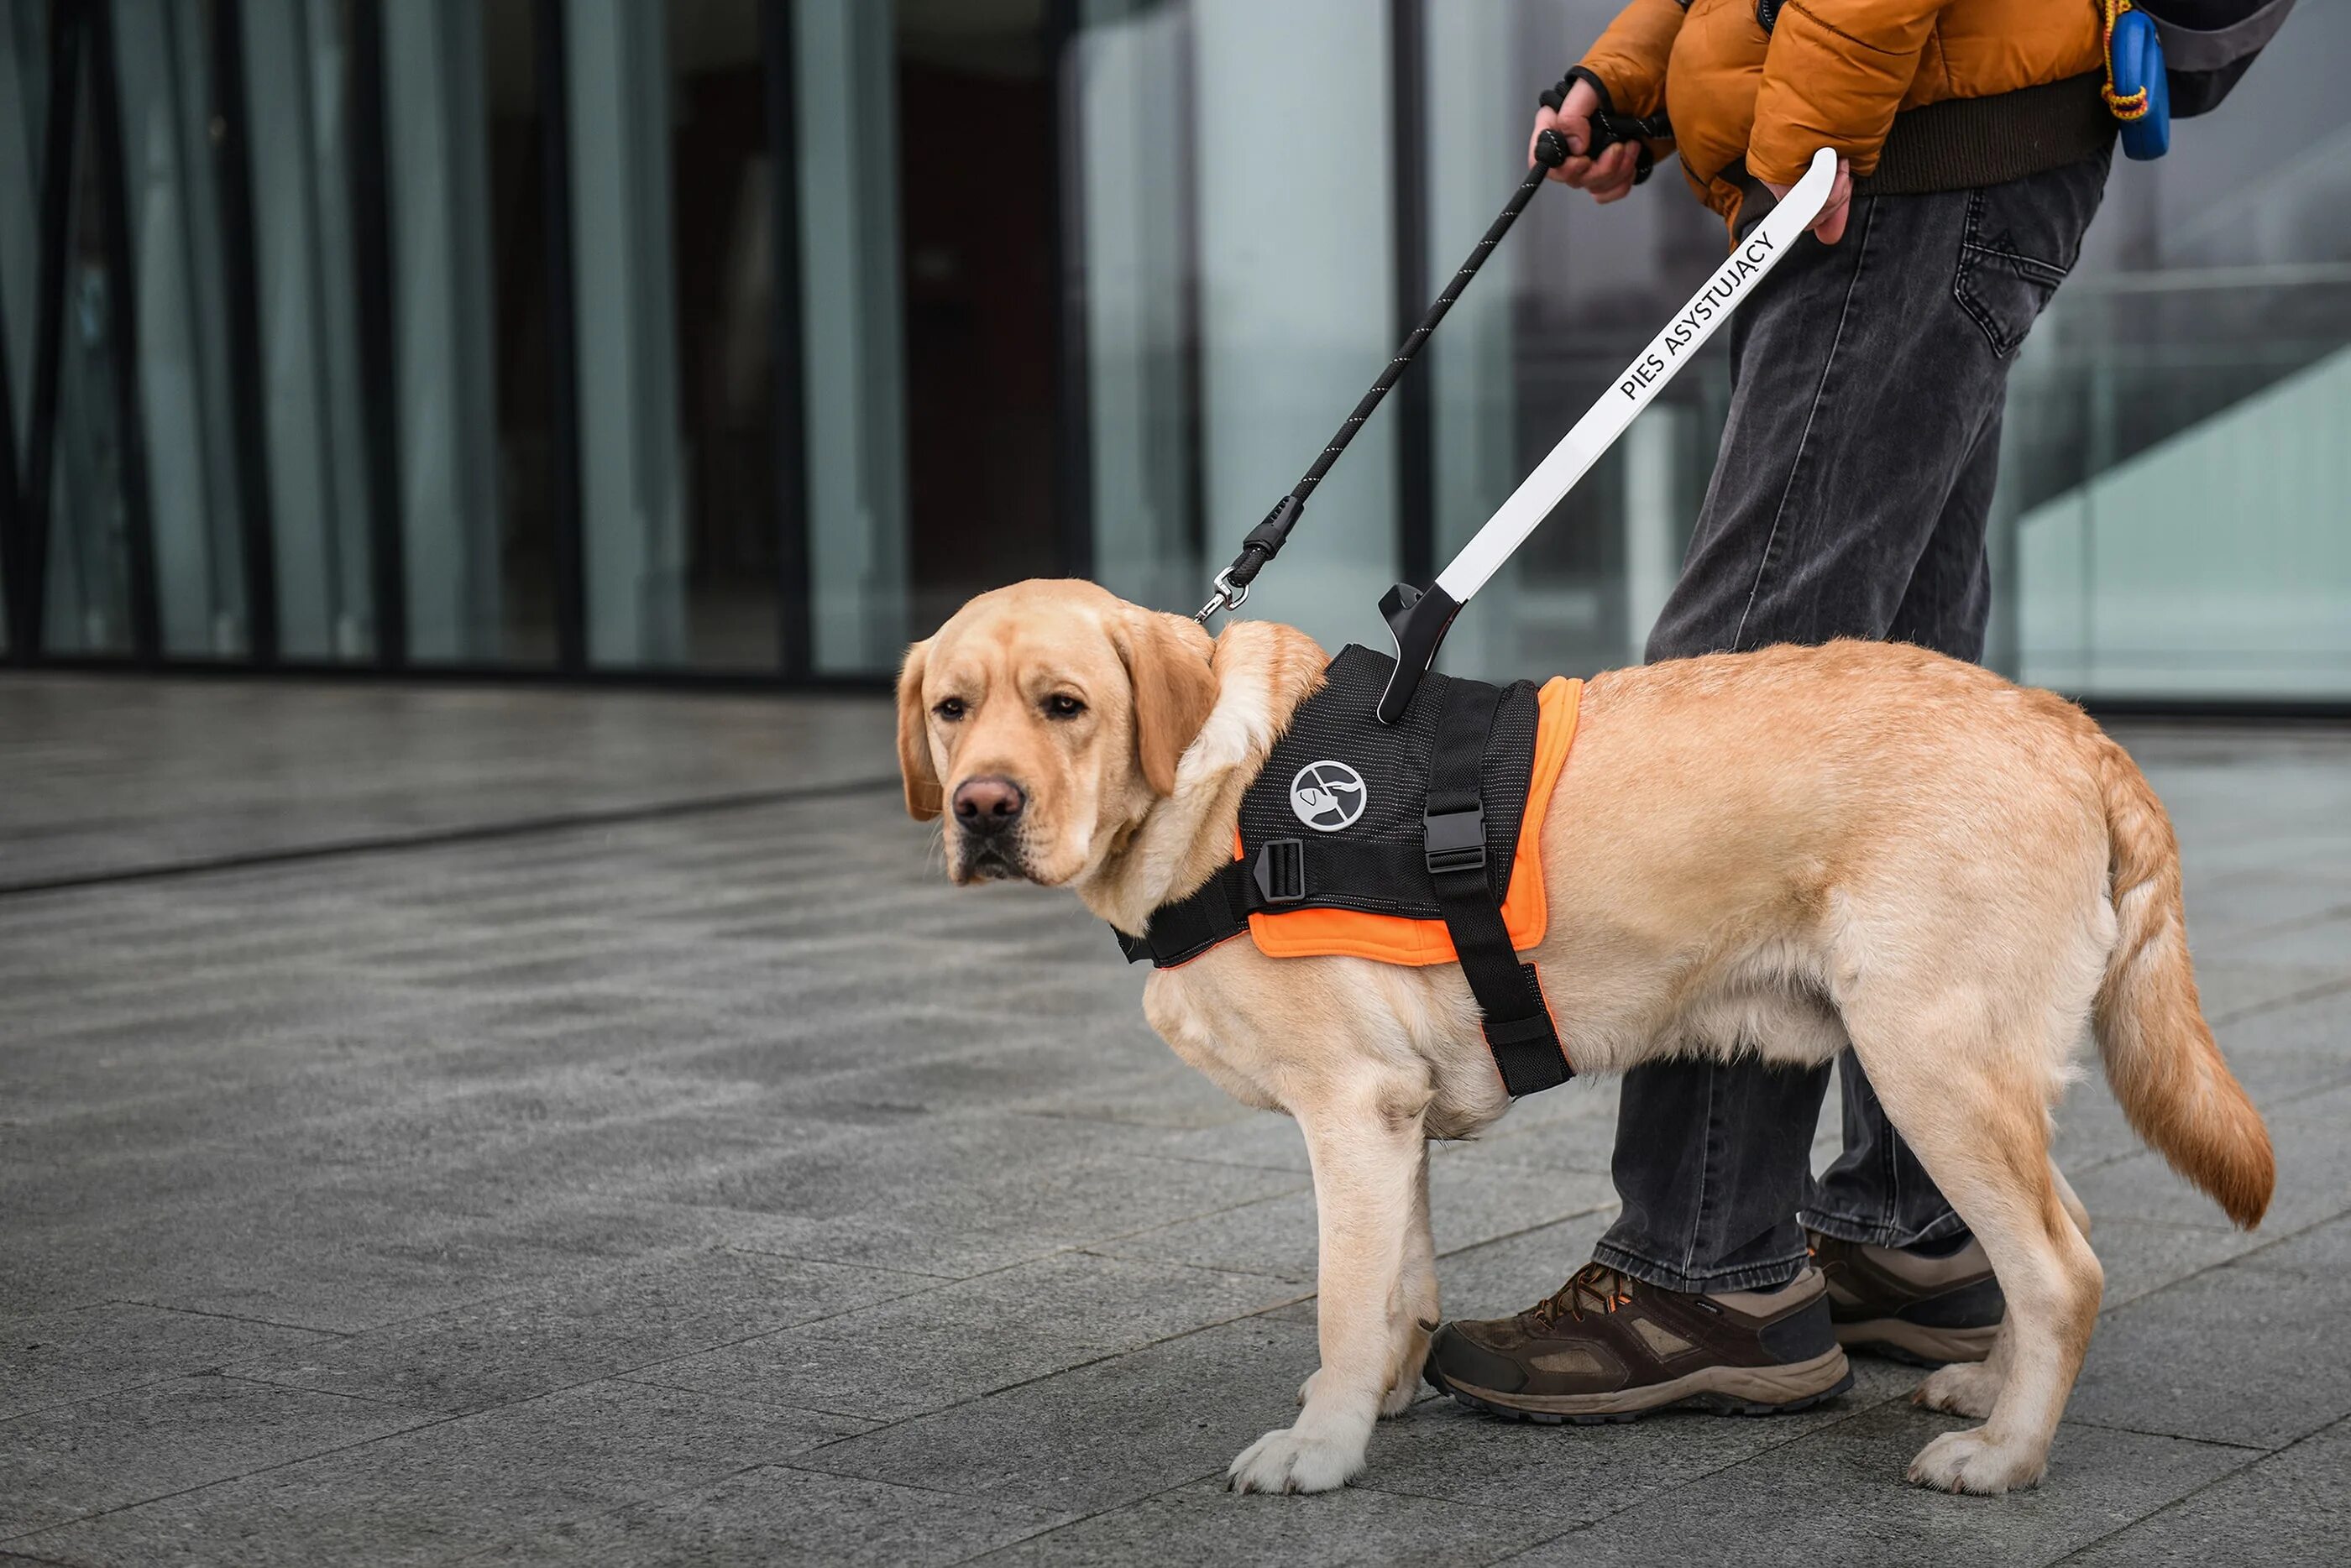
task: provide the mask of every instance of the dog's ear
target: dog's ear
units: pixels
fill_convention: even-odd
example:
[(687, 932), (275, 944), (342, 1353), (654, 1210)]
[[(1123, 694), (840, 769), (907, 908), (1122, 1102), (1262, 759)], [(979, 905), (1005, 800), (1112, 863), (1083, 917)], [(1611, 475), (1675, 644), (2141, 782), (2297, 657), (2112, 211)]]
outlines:
[(897, 742), (906, 807), (915, 821), (928, 821), (940, 816), (943, 804), (941, 784), (933, 763), (926, 728), (923, 687), (929, 643), (916, 642), (908, 648), (897, 687)]
[(1209, 659), (1210, 647), (1207, 634), (1180, 616), (1136, 610), (1117, 640), (1134, 692), (1134, 718), (1137, 760), (1145, 780), (1158, 796), (1173, 794), (1177, 763), (1200, 732), (1215, 705), (1219, 686)]

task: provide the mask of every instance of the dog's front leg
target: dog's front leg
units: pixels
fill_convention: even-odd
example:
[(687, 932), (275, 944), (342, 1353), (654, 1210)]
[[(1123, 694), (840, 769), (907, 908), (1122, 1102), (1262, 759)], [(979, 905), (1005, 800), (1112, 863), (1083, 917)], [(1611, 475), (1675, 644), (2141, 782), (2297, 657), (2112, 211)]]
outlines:
[(1327, 1103), (1299, 1113), (1311, 1163), (1319, 1221), (1318, 1324), (1322, 1366), (1309, 1382), (1305, 1404), (1293, 1426), (1268, 1433), (1237, 1458), (1228, 1470), (1229, 1485), (1240, 1491), (1321, 1491), (1342, 1486), (1361, 1472), (1370, 1435), (1396, 1370), (1397, 1352), (1391, 1317), (1402, 1292), (1425, 1152), (1425, 1091), (1398, 1082), (1359, 1085)]

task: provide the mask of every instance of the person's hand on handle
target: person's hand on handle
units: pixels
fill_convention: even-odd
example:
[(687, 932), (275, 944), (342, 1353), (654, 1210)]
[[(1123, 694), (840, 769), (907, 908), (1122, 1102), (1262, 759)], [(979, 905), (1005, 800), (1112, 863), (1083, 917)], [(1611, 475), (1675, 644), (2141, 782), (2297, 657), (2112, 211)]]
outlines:
[(1545, 130), (1557, 130), (1569, 144), (1570, 155), (1560, 166), (1550, 171), (1547, 178), (1587, 192), (1601, 204), (1619, 200), (1632, 191), (1638, 170), (1638, 147), (1628, 141), (1610, 145), (1596, 160), (1586, 155), (1591, 143), (1591, 118), (1599, 107), (1598, 96), (1586, 80), (1574, 79), (1559, 110), (1540, 107), (1530, 137), (1528, 158), (1530, 166), (1536, 162), (1535, 145)]
[[(1809, 228), (1823, 244), (1835, 244), (1840, 241), (1846, 228), (1853, 192), (1853, 183), (1849, 159), (1839, 157), (1836, 176), (1826, 203)], [(1792, 185), (1765, 180), (1764, 184), (1778, 199), (1784, 199)]]

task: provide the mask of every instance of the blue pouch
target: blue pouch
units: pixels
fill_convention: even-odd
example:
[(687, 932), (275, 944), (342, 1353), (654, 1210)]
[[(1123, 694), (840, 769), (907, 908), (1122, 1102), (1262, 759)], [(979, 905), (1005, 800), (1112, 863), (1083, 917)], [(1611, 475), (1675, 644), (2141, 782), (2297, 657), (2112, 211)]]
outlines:
[(2126, 11), (2116, 19), (2109, 43), (2109, 63), (2114, 98), (2127, 101), (2144, 88), (2147, 108), (2140, 117), (2122, 120), (2119, 137), (2126, 157), (2139, 161), (2161, 158), (2168, 150), (2170, 129), (2169, 95), (2160, 43), (2155, 22), (2142, 11)]

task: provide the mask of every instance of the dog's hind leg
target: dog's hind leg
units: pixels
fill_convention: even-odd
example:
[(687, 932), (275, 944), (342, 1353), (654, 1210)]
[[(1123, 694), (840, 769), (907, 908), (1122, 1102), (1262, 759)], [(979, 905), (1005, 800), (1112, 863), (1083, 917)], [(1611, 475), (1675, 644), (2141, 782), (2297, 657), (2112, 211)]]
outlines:
[(1986, 1359), (1979, 1363), (1958, 1362), (1943, 1366), (1928, 1374), (1912, 1394), (1912, 1402), (1927, 1407), (1982, 1420), (1991, 1416), (2005, 1377), (2010, 1353), (2011, 1331), (2004, 1318)]
[(1844, 1010), (1856, 1051), (1890, 1118), (1987, 1251), (2006, 1299), (2007, 1317), (1992, 1361), (1998, 1386), (1983, 1386), (1991, 1373), (1960, 1374), (1921, 1388), (1931, 1402), (1972, 1412), (1989, 1400), (1988, 1417), (1981, 1428), (1943, 1434), (1920, 1451), (1908, 1469), (1912, 1481), (1947, 1490), (1992, 1495), (2037, 1483), (2094, 1327), (2103, 1282), (2099, 1265), (2058, 1195), (2047, 1153), (2047, 1106), (2058, 1054), (2041, 1041), (2007, 1042), (1984, 1028), (1996, 1011), (1986, 998), (1945, 991), (1917, 1005), (1881, 1008), (1847, 1002)]
[(1415, 1302), (1406, 1260), (1415, 1249), (1416, 1214), (1425, 1212), (1426, 1086), (1398, 1072), (1364, 1064), (1294, 1113), (1306, 1137), (1313, 1175), (1319, 1226), (1318, 1314), (1321, 1366), (1304, 1386), (1304, 1406), (1292, 1427), (1267, 1433), (1232, 1461), (1228, 1482), (1238, 1491), (1289, 1492), (1335, 1490), (1361, 1472), (1373, 1426), (1387, 1403), (1405, 1353), (1396, 1335), (1397, 1307)]
[(2091, 1220), (2085, 1208), (2061, 1169), (2052, 1158), (2051, 1170), (2053, 1187), (2062, 1206), (2085, 1240), (2091, 1235)]
[(1429, 1149), (1424, 1141), (1413, 1189), (1413, 1204), (1404, 1244), (1404, 1257), (1397, 1300), (1391, 1305), (1392, 1372), (1381, 1411), (1383, 1417), (1400, 1416), (1413, 1405), (1421, 1388), (1421, 1376), (1434, 1333), (1442, 1321), (1429, 1209)]

